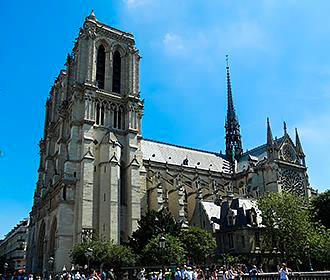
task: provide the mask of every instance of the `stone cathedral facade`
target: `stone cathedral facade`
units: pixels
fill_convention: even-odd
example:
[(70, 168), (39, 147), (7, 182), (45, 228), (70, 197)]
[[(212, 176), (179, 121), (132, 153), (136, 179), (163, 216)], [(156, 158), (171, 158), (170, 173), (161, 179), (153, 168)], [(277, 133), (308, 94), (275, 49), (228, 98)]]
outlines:
[[(146, 211), (166, 209), (184, 226), (194, 224), (203, 202), (220, 204), (225, 196), (232, 195), (238, 197), (255, 197), (264, 192), (279, 192), (283, 190), (307, 195), (311, 192), (306, 171), (305, 156), (297, 132), (293, 143), (285, 128), (283, 137), (273, 138), (269, 121), (265, 134), (267, 141), (264, 145), (243, 153), (240, 128), (233, 104), (230, 72), (227, 66), (227, 81), (228, 107), (226, 121), (226, 154), (210, 152), (144, 139), (142, 135), (142, 121), (144, 102), (140, 97), (139, 76), (139, 66), (140, 56), (132, 34), (115, 29), (98, 21), (93, 12), (86, 18), (75, 42), (74, 47), (66, 62), (66, 69), (61, 71), (54, 83), (46, 103), (44, 136), (40, 141), (40, 164), (30, 219), (27, 255), (27, 270), (32, 272), (61, 271), (64, 265), (71, 268), (69, 254), (73, 244), (90, 239), (92, 235), (117, 242), (125, 241), (137, 227), (137, 222)], [(51, 256), (55, 260), (51, 267), (48, 261)]]

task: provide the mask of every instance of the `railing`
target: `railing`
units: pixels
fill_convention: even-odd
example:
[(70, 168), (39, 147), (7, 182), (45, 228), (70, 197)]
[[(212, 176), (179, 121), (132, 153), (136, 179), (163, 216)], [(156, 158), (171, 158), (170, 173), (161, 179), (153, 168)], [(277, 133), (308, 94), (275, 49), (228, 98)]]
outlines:
[[(321, 271), (319, 272), (293, 272), (289, 273), (288, 279), (291, 280), (330, 280), (330, 271)], [(263, 280), (279, 280), (280, 278), (278, 273), (259, 273), (256, 278), (256, 279)], [(242, 280), (249, 280), (251, 279), (249, 275), (245, 273), (242, 277)]]
[[(330, 271), (318, 271), (316, 272), (293, 272), (289, 273), (288, 279), (291, 280), (330, 280)], [(142, 267), (128, 267), (122, 269), (121, 278), (119, 279), (126, 280), (131, 280), (136, 279), (137, 274)], [(257, 280), (280, 280), (279, 274), (274, 272), (272, 273), (259, 273), (256, 277)], [(149, 277), (149, 272), (154, 271), (158, 271), (162, 268), (159, 266), (151, 266), (149, 267), (145, 267), (145, 272)], [(247, 280), (251, 280), (249, 274), (244, 274), (239, 278), (234, 279)], [(222, 275), (219, 275), (218, 279), (222, 279)], [(206, 280), (211, 279), (211, 277), (206, 277)], [(150, 278), (145, 278), (148, 279)]]

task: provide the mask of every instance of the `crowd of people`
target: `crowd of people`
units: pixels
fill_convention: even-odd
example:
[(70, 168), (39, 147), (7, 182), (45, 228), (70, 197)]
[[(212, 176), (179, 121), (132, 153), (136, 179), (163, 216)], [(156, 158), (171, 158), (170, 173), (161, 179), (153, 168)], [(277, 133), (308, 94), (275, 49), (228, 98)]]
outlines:
[(32, 274), (28, 274), (24, 272), (19, 272), (12, 273), (0, 274), (0, 280), (119, 280), (115, 275), (113, 269), (108, 270), (110, 271), (106, 271), (98, 272), (92, 269), (90, 272), (86, 272), (86, 270), (81, 271), (77, 270), (73, 270), (69, 271), (63, 270), (62, 273), (53, 275), (51, 274), (46, 274), (42, 276), (38, 274), (34, 275)]
[[(211, 268), (206, 267), (204, 268), (197, 266), (191, 266), (183, 265), (175, 269), (175, 270), (168, 268), (157, 270), (147, 272), (143, 267), (134, 278), (138, 280), (242, 280), (244, 275), (248, 275), (251, 280), (256, 280), (259, 273), (263, 273), (261, 268), (257, 269), (256, 264), (249, 268), (245, 265), (241, 264), (234, 266), (222, 266), (220, 267), (214, 266)], [(280, 280), (288, 280), (288, 275), (291, 270), (287, 268), (285, 263), (283, 263), (279, 271), (279, 276)]]
[[(98, 272), (93, 269), (89, 274), (85, 271), (74, 270), (68, 271), (64, 270), (61, 274), (57, 274), (52, 277), (52, 274), (42, 276), (38, 275), (27, 274), (21, 271), (11, 274), (0, 274), (0, 280), (40, 280), (44, 279), (51, 280), (116, 280), (129, 279), (144, 280), (242, 280), (244, 275), (248, 275), (251, 280), (256, 280), (258, 274), (263, 272), (261, 268), (258, 268), (254, 265), (249, 268), (245, 265), (241, 264), (240, 265), (230, 266), (223, 266), (219, 267), (215, 265), (210, 268), (206, 267), (182, 265), (181, 266), (161, 269), (151, 269), (147, 270), (143, 268), (138, 271), (136, 269), (131, 276), (121, 274), (120, 276), (112, 270)], [(291, 271), (283, 262), (278, 272), (280, 280), (289, 280), (288, 276)]]

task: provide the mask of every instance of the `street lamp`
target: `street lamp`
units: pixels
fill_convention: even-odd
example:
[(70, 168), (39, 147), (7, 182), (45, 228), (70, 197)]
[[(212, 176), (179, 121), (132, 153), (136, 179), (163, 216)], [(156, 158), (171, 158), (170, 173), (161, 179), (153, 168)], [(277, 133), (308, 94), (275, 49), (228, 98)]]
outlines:
[[(159, 240), (159, 248), (162, 250), (166, 249), (165, 248), (165, 244), (166, 240), (164, 236), (162, 235)], [(164, 265), (163, 260), (164, 259), (162, 256), (161, 260), (162, 258), (162, 266)], [(163, 257), (163, 252), (161, 252), (162, 254)]]
[(159, 245), (160, 249), (164, 249), (165, 247), (166, 238), (163, 236), (161, 236), (159, 240)]

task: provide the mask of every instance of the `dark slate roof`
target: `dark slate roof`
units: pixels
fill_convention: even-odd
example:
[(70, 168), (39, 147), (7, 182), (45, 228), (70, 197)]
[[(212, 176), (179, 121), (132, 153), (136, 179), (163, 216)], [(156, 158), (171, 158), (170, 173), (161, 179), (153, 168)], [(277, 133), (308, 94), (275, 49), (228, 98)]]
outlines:
[(183, 166), (205, 170), (209, 170), (218, 172), (231, 173), (230, 163), (225, 159), (225, 156), (219, 153), (212, 152), (195, 149), (176, 145), (170, 144), (148, 139), (143, 139), (141, 142), (141, 147), (143, 156), (143, 160), (148, 160), (161, 163), (166, 163), (181, 166)]
[[(248, 160), (248, 155), (259, 158), (258, 159), (258, 160), (262, 160), (264, 157), (265, 155), (267, 158), (267, 144), (263, 144), (245, 152), (246, 153), (243, 153), (240, 159), (240, 161), (244, 161)], [(277, 145), (281, 145), (282, 141), (284, 140), (285, 136), (283, 136), (279, 138), (274, 140), (276, 146)]]

